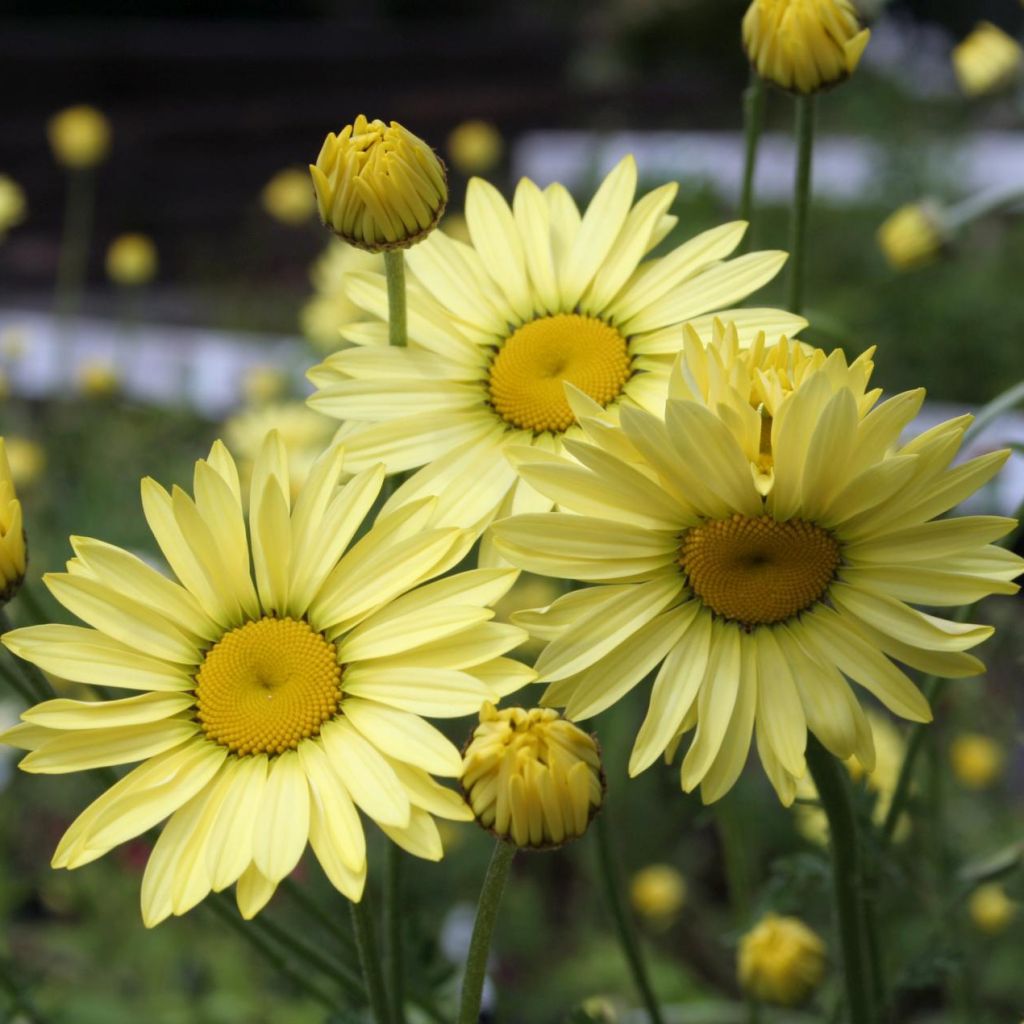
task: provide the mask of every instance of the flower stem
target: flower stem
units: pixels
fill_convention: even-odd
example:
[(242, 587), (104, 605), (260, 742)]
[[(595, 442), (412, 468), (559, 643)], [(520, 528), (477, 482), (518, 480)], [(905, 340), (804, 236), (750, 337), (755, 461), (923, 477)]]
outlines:
[(878, 1024), (879, 1018), (876, 1011), (865, 916), (871, 907), (866, 899), (862, 849), (845, 769), (813, 736), (808, 736), (807, 763), (829, 823), (835, 902), (845, 980), (846, 1001), (849, 1024)]
[[(32, 695), (30, 703), (36, 703), (53, 698), (55, 694), (50, 682), (36, 666), (9, 653), (9, 664), (13, 666), (21, 681), (20, 685), (14, 684), (19, 691), (28, 699), (28, 694)], [(13, 626), (5, 608), (0, 608), (0, 633), (5, 633), (11, 630)]]
[[(327, 913), (316, 900), (310, 897), (300, 885), (290, 878), (284, 878), (279, 889), (294, 902), (297, 907), (333, 936), (344, 948), (347, 956), (356, 954), (355, 940), (349, 931), (341, 925), (338, 919)], [(353, 973), (361, 992), (361, 980)]]
[(664, 1020), (650, 982), (636, 933), (622, 894), (621, 874), (612, 848), (608, 820), (608, 808), (603, 806), (595, 821), (600, 870), (606, 898), (614, 920), (620, 943), (651, 1024), (664, 1024)]
[(80, 302), (85, 283), (94, 210), (95, 176), (93, 169), (76, 169), (68, 172), (65, 213), (58, 263), (55, 294), (55, 305), (58, 318), (65, 319), (75, 313)]
[(717, 830), (722, 851), (731, 908), (737, 925), (744, 926), (748, 923), (752, 901), (751, 892), (751, 883), (747, 853), (749, 841), (744, 835), (743, 825), (736, 815), (737, 808), (730, 794), (715, 804), (714, 811)]
[(814, 95), (796, 97), (796, 123), (797, 161), (793, 203), (790, 222), (790, 265), (788, 299), (788, 307), (792, 313), (800, 314), (802, 307), (804, 270), (808, 213), (811, 194), (812, 160), (814, 129)]
[[(750, 82), (743, 94), (743, 113), (745, 146), (744, 163), (739, 210), (739, 219), (750, 223), (753, 211), (754, 185), (758, 148), (763, 127), (766, 102), (766, 92), (763, 79), (752, 70)], [(740, 247), (740, 252), (748, 251), (752, 243), (752, 225), (746, 233)]]
[(396, 347), (405, 347), (407, 343), (407, 315), (404, 250), (396, 249), (384, 252), (385, 269), (388, 303), (388, 318), (389, 344)]
[(386, 990), (375, 936), (373, 918), (364, 895), (363, 901), (350, 903), (352, 919), (364, 976), (365, 988), (375, 1024), (392, 1024), (389, 1009)]
[(511, 864), (517, 850), (516, 845), (498, 839), (496, 843), (481, 889), (474, 926), (466, 962), (457, 1024), (478, 1024), (483, 989), (492, 935)]
[(404, 987), (401, 921), (402, 855), (401, 850), (395, 843), (387, 843), (386, 870), (384, 882), (383, 914), (384, 920), (383, 945), (383, 957), (393, 1024), (404, 1024)]

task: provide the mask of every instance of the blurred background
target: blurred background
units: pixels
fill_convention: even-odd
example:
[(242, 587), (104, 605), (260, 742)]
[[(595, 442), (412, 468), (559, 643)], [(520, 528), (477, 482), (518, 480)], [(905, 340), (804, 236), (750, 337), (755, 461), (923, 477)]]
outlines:
[[(635, 152), (644, 189), (679, 179), (678, 227), (662, 247), (735, 217), (742, 164), (741, 99), (749, 71), (738, 41), (743, 0), (554, 0), (357, 3), (75, 3), (7, 1), (0, 30), (0, 426), (27, 514), (33, 600), (54, 620), (61, 614), (37, 581), (39, 572), (63, 565), (69, 534), (93, 535), (144, 551), (150, 543), (137, 499), (140, 476), (185, 484), (213, 438), (223, 435), (244, 458), (271, 424), (283, 430), (299, 471), (324, 447), (333, 424), (304, 408), (304, 371), (332, 350), (338, 326), (358, 316), (338, 286), (350, 256), (317, 223), (306, 169), (326, 135), (359, 114), (400, 121), (433, 145), (449, 164), (453, 196), (443, 230), (465, 237), (459, 212), (468, 176), (480, 172), (509, 194), (519, 175), (566, 182), (582, 204), (621, 154)], [(1019, 50), (1001, 53), (1008, 70), (979, 84), (954, 68), (952, 52), (985, 19), (1020, 41), (1024, 12), (1017, 0), (863, 0), (873, 37), (853, 82), (819, 98), (807, 339), (852, 354), (878, 344), (876, 382), (890, 392), (925, 384), (931, 419), (984, 403), (1024, 376), (1024, 216), (1024, 109)], [(89, 779), (24, 776), (0, 753), (0, 1020), (94, 1024), (348, 1021), (269, 969), (259, 953), (205, 907), (146, 934), (136, 911), (145, 841), (72, 874), (52, 872), (45, 861), (65, 826), (96, 790)], [(1022, 886), (1021, 613), (1006, 599), (978, 614), (1005, 627), (987, 647), (990, 677), (948, 685), (929, 784), (941, 793), (947, 845), (936, 858), (927, 828), (908, 829), (901, 847), (902, 876), (882, 880), (899, 1021), (954, 1020), (960, 984), (970, 984), (976, 1022), (1019, 1020), (1024, 1009)], [(748, 822), (745, 864), (724, 865), (713, 815), (679, 793), (675, 771), (657, 767), (608, 797), (625, 869), (635, 879), (634, 902), (663, 999), (712, 1008), (673, 1020), (731, 1024), (736, 938), (765, 909), (797, 913), (826, 933), (827, 862), (809, 824), (779, 807), (754, 771), (724, 800), (726, 821)], [(614, 1021), (635, 1001), (596, 889), (589, 838), (556, 855), (519, 858), (499, 931), (495, 972), (506, 1022)], [(441, 865), (409, 865), (407, 940), (423, 1021), (444, 1019), (491, 840), (468, 825), (449, 830), (449, 855)], [(769, 92), (752, 235), (754, 248), (784, 248), (792, 165), (789, 98)], [(110, 137), (78, 168), (53, 149), (53, 115), (82, 103), (103, 112)], [(640, 695), (599, 719), (611, 779), (620, 779), (642, 707)], [(287, 934), (300, 932), (328, 957), (353, 958), (342, 937), (310, 932), (297, 905), (280, 895), (268, 913)], [(936, 235), (922, 246), (875, 234), (897, 208), (923, 202)], [(986, 507), (1011, 513), (1024, 492), (1018, 456)], [(298, 882), (343, 923), (343, 904), (309, 863)], [(826, 987), (812, 1007), (764, 1017), (778, 1023), (823, 1020), (836, 995)], [(981, 447), (1024, 443), (1024, 423), (1010, 416), (986, 434)], [(526, 580), (513, 599), (522, 607), (548, 602), (543, 582)], [(868, 780), (861, 789), (865, 815), (884, 800), (884, 782)], [(755, 296), (756, 305), (783, 304), (779, 281)], [(303, 971), (302, 954), (283, 945), (276, 954)], [(12, 699), (0, 711), (10, 721), (20, 709)], [(979, 879), (997, 888), (976, 900)]]

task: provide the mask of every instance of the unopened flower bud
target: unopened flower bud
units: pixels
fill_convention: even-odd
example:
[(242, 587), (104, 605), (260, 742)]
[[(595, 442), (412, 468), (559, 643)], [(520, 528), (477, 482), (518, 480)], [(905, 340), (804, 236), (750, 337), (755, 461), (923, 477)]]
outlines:
[(825, 965), (825, 947), (821, 938), (798, 918), (768, 914), (742, 937), (739, 945), (738, 976), (742, 987), (756, 1000), (787, 1006), (798, 1005), (817, 987), (823, 977)]
[(948, 235), (937, 207), (932, 202), (925, 201), (901, 206), (882, 223), (877, 232), (877, 241), (889, 265), (896, 270), (910, 270), (927, 264), (937, 257), (948, 240)]
[(4, 441), (0, 437), (0, 605), (5, 604), (13, 598), (23, 583), (27, 566), (27, 552), (21, 504), (17, 497)]
[(56, 161), (69, 168), (83, 169), (95, 166), (105, 159), (109, 151), (111, 139), (110, 124), (105, 115), (95, 108), (87, 105), (77, 105), (59, 112), (50, 119), (47, 126), (48, 139)]
[(1010, 85), (1019, 77), (1024, 66), (1024, 51), (1016, 40), (991, 22), (981, 21), (965, 39), (954, 48), (952, 55), (953, 68), (962, 91), (969, 96), (978, 96), (999, 91)]

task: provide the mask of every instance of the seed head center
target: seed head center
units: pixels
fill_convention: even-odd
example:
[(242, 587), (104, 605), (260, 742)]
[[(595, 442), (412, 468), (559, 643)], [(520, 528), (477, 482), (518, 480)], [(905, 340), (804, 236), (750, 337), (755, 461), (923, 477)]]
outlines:
[(321, 725), (337, 713), (341, 696), (341, 671), (335, 647), (303, 621), (268, 617), (250, 622), (225, 634), (207, 653), (195, 677), (196, 717), (207, 737), (241, 756), (260, 753), (277, 754), (296, 748), (301, 740), (319, 734)]
[(681, 543), (679, 561), (691, 589), (711, 610), (724, 618), (749, 627), (785, 621), (810, 607), (822, 598), (840, 563), (840, 547), (832, 534), (813, 523), (797, 519), (780, 522), (770, 516), (748, 517), (737, 514), (730, 518), (708, 522), (685, 531)]
[(625, 340), (615, 328), (597, 318), (573, 314), (558, 314), (537, 319), (521, 326), (505, 342), (492, 362), (489, 377), (490, 400), (498, 414), (512, 426), (537, 432), (565, 432), (575, 419), (564, 393), (563, 382), (570, 382), (604, 407), (620, 395), (630, 375), (630, 361)]

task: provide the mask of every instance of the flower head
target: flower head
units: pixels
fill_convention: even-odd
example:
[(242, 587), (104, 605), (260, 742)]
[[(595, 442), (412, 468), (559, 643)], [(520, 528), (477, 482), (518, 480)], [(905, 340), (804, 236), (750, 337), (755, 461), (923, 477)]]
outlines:
[(685, 903), (687, 892), (686, 880), (678, 870), (669, 864), (651, 864), (638, 871), (631, 880), (629, 887), (630, 899), (634, 909), (645, 918), (657, 924), (669, 924)]
[(105, 115), (94, 107), (87, 105), (77, 105), (62, 110), (50, 119), (47, 126), (48, 139), (55, 158), (58, 163), (73, 169), (83, 169), (92, 167), (102, 162), (108, 154), (111, 140), (111, 126)]
[(514, 617), (548, 644), (536, 663), (540, 678), (550, 683), (541, 703), (564, 707), (570, 720), (589, 718), (613, 704), (656, 669), (650, 705), (629, 761), (635, 775), (694, 731), (681, 766), (681, 785), (711, 802), (729, 790), (746, 762), (753, 734), (765, 769), (784, 803), (791, 803), (804, 768), (807, 730), (843, 761), (854, 754), (867, 772), (876, 764), (871, 728), (847, 680), (861, 685), (900, 718), (930, 721), (929, 703), (896, 662), (952, 678), (979, 674), (982, 662), (965, 652), (993, 633), (989, 626), (954, 622), (913, 608), (953, 606), (993, 593), (1014, 594), (1024, 560), (992, 543), (1011, 529), (1015, 521), (994, 515), (937, 518), (989, 481), (1009, 456), (1001, 450), (952, 466), (970, 416), (944, 422), (901, 445), (900, 434), (921, 407), (923, 391), (903, 393), (879, 404), (879, 390), (867, 388), (871, 364), (866, 354), (849, 364), (840, 349), (828, 355), (787, 341), (741, 349), (734, 328), (718, 328), (706, 348), (691, 331), (672, 375), (663, 416), (624, 407), (619, 427), (607, 422), (599, 405), (577, 391), (570, 396), (586, 437), (566, 442), (565, 456), (523, 448), (513, 452), (523, 479), (564, 511), (512, 516), (491, 526), (492, 539), (501, 555), (531, 572), (592, 582), (541, 609)]
[(997, 26), (987, 21), (981, 21), (964, 40), (954, 48), (952, 56), (954, 71), (963, 92), (969, 96), (977, 96), (1001, 90), (1018, 78), (1024, 65), (1024, 51), (1017, 41)]
[(787, 1006), (799, 1004), (821, 983), (825, 967), (825, 945), (821, 938), (798, 918), (768, 914), (740, 939), (738, 961), (738, 978), (744, 989), (757, 1000)]
[(25, 576), (27, 565), (27, 549), (24, 529), (22, 508), (17, 496), (4, 438), (0, 437), (0, 605), (10, 601), (20, 588)]
[(804, 94), (813, 93), (842, 81), (853, 73), (868, 42), (870, 31), (861, 28), (853, 4), (848, 0), (753, 0), (744, 17), (742, 25), (743, 42), (748, 57), (761, 77), (785, 89)]
[(0, 174), (0, 241), (8, 230), (24, 221), (27, 214), (27, 205), (24, 192), (20, 185), (6, 174)]
[(315, 165), (310, 165), (321, 221), (346, 242), (372, 252), (411, 246), (425, 238), (439, 222), (447, 202), (448, 192), (444, 165), (425, 142), (394, 121), (388, 124), (359, 115), (353, 124), (327, 136)]
[(987, 735), (976, 733), (964, 733), (955, 737), (950, 748), (950, 758), (954, 774), (961, 784), (968, 788), (976, 790), (984, 789), (990, 786), (1001, 777), (1005, 762), (1005, 753), (1001, 745)]
[(261, 203), (264, 211), (279, 222), (288, 226), (299, 226), (310, 220), (316, 210), (316, 198), (310, 180), (309, 173), (301, 168), (294, 167), (284, 169), (276, 173), (265, 185), (261, 193)]
[(158, 256), (156, 246), (149, 236), (139, 233), (127, 233), (119, 236), (113, 240), (107, 249), (105, 263), (107, 275), (115, 284), (130, 287), (149, 283), (156, 276), (158, 265)]
[(3, 740), (30, 751), (20, 767), (45, 775), (141, 761), (73, 821), (54, 854), (54, 867), (78, 868), (170, 817), (153, 849), (142, 884), (142, 917), (148, 926), (189, 909), (210, 893), (237, 883), (236, 896), (243, 916), (255, 915), (298, 862), (308, 842), (332, 883), (350, 899), (360, 900), (367, 868), (361, 811), (395, 842), (416, 856), (437, 860), (443, 854), (433, 816), (467, 821), (470, 815), (458, 793), (435, 782), (433, 775), (458, 777), (463, 761), (457, 749), (425, 718), (464, 716), (531, 680), (530, 669), (503, 655), (523, 637), (514, 627), (490, 623), (490, 605), (513, 584), (513, 570), (477, 570), (445, 576), (469, 549), (465, 531), (433, 525), (436, 501), (429, 499), (377, 520), (354, 542), (384, 482), (381, 466), (358, 473), (342, 484), (343, 452), (334, 446), (323, 454), (293, 503), (282, 442), (270, 433), (254, 468), (246, 518), (235, 461), (219, 441), (195, 468), (195, 497), (143, 480), (143, 511), (173, 576), (110, 544), (76, 536), (67, 572), (44, 577), (52, 595), (87, 626), (47, 625), (9, 631), (2, 642), (16, 654), (65, 679), (141, 692), (119, 700), (51, 700), (28, 710)]
[(453, 166), (460, 172), (467, 175), (478, 174), (485, 174), (494, 169), (503, 156), (504, 144), (501, 134), (492, 123), (481, 120), (469, 120), (459, 124), (450, 134), (447, 141), (447, 150)]
[(949, 234), (937, 205), (928, 201), (903, 205), (893, 212), (878, 228), (877, 241), (889, 265), (896, 270), (910, 270), (932, 262), (948, 242)]
[(979, 931), (992, 935), (1000, 934), (1010, 925), (1017, 913), (1017, 905), (1007, 895), (1003, 886), (998, 883), (986, 883), (977, 887), (968, 899), (968, 911), (972, 922)]
[(551, 709), (497, 708), (486, 702), (479, 713), (479, 722), (465, 750), (461, 781), (466, 797), (478, 822), (497, 836), (520, 847), (542, 849), (559, 846), (583, 834), (603, 801), (603, 774), (597, 741)]
[[(637, 180), (636, 162), (628, 156), (606, 177), (582, 217), (566, 188), (556, 184), (542, 190), (527, 178), (519, 182), (511, 207), (489, 183), (475, 177), (468, 185), (466, 214), (473, 245), (461, 244), (440, 230), (408, 253), (409, 343), (405, 349), (385, 349), (387, 301), (384, 274), (350, 274), (348, 295), (377, 319), (342, 331), (355, 347), (336, 353), (308, 374), (318, 390), (310, 399), (311, 406), (344, 421), (346, 450), (354, 465), (381, 458), (392, 473), (422, 467), (391, 498), (393, 508), (424, 493), (442, 493), (455, 523), (482, 528), (491, 518), (521, 509), (542, 510), (552, 506), (531, 487), (522, 485), (504, 453), (514, 444), (555, 452), (579, 433), (563, 385), (571, 382), (615, 419), (624, 407), (658, 409), (664, 401), (672, 358), (683, 344), (679, 325), (688, 321), (709, 330), (711, 311), (736, 303), (775, 276), (785, 259), (784, 252), (754, 252), (729, 261), (747, 226), (741, 221), (705, 231), (659, 258), (643, 259), (673, 228), (677, 218), (668, 213), (678, 186), (667, 184), (634, 202)], [(780, 310), (736, 309), (725, 314), (737, 322), (743, 341), (751, 341), (756, 325), (781, 332), (799, 330), (806, 322)]]

